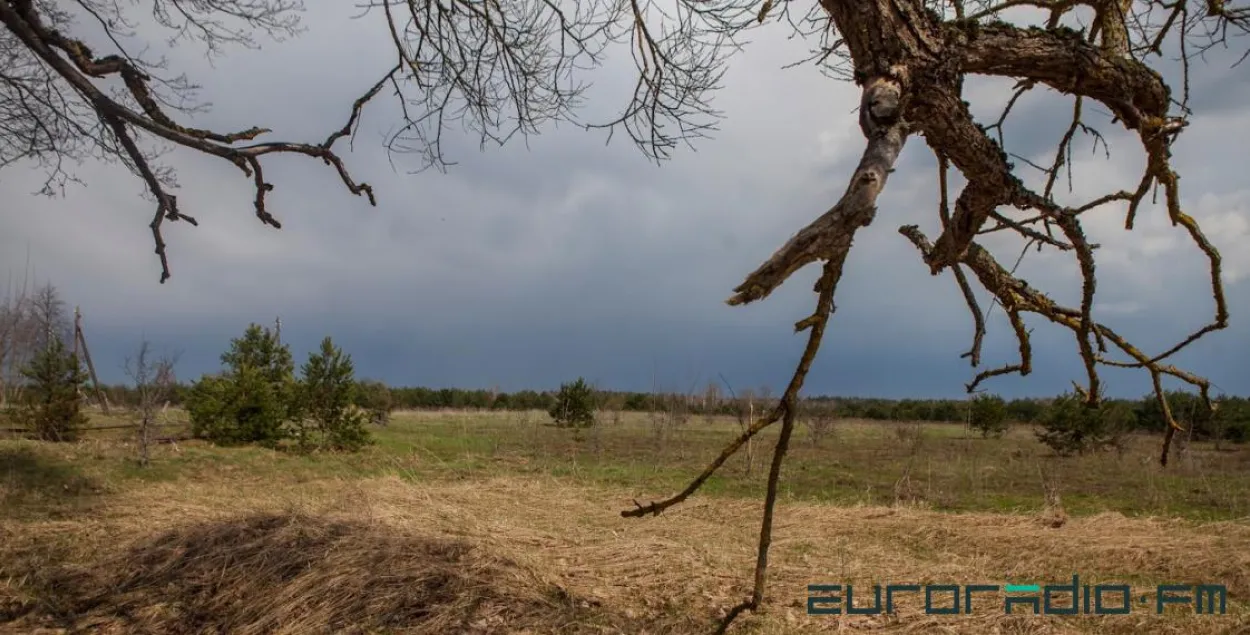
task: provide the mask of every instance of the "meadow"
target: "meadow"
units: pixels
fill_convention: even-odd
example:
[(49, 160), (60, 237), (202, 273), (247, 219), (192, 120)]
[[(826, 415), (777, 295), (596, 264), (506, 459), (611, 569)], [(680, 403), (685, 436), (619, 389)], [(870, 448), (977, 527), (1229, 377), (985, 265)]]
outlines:
[[(622, 518), (619, 511), (670, 495), (686, 485), (739, 429), (732, 419), (697, 416), (680, 426), (640, 412), (605, 417), (598, 427), (578, 432), (552, 427), (545, 412), (398, 412), (387, 427), (372, 427), (375, 443), (358, 454), (305, 454), (251, 447), (222, 448), (191, 439), (157, 444), (149, 468), (139, 467), (131, 431), (119, 428), (91, 432), (74, 444), (0, 438), (0, 632), (204, 633), (710, 633), (721, 613), (749, 593), (766, 474), (777, 430), (767, 430), (754, 442), (751, 463), (740, 453), (688, 501), (657, 517)], [(732, 632), (767, 634), (869, 629), (882, 632), (1029, 633), (1250, 633), (1250, 446), (1191, 443), (1163, 469), (1157, 463), (1159, 437), (1133, 436), (1121, 451), (1066, 458), (1052, 456), (1027, 426), (1014, 426), (1002, 439), (982, 439), (957, 423), (838, 421), (822, 436), (798, 429), (784, 469), (765, 609), (738, 622)], [(986, 599), (971, 614), (925, 615), (922, 599), (902, 596), (893, 615), (807, 615), (807, 584), (853, 584), (866, 596), (872, 584), (1060, 584), (1077, 574), (1082, 584), (1129, 583), (1135, 596), (1129, 616), (1004, 615), (1000, 600)], [(1220, 583), (1228, 588), (1227, 615), (1196, 615), (1182, 607), (1155, 616), (1153, 597), (1139, 605), (1137, 595), (1168, 583)], [(125, 421), (96, 414), (92, 425), (109, 427)]]

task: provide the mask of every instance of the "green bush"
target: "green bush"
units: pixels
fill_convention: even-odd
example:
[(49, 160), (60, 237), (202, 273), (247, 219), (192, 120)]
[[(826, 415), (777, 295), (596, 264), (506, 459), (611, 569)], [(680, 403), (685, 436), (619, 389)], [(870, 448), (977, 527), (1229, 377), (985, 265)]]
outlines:
[(193, 383), (184, 395), (184, 403), (190, 417), (192, 437), (206, 439), (221, 443), (229, 436), (233, 436), (234, 416), (232, 405), (232, 381), (222, 375), (205, 375), (199, 380)]
[(387, 425), (395, 408), (395, 402), (390, 388), (385, 384), (379, 381), (366, 380), (358, 382), (355, 400), (355, 405), (366, 411), (371, 422), (378, 425)]
[(495, 397), (491, 404), (491, 410), (509, 410), (512, 406), (512, 402), (508, 393), (498, 393)]
[(12, 414), (18, 424), (29, 429), (36, 438), (47, 441), (75, 441), (78, 437), (79, 431), (87, 422), (87, 417), (80, 409), (81, 402), (80, 391), (88, 379), (76, 355), (65, 351), (63, 341), (54, 337), (20, 372), (26, 383), (21, 402)]
[(629, 411), (638, 411), (636, 412), (648, 411), (651, 407), (649, 396), (642, 393), (631, 393), (624, 399), (623, 409)]
[(286, 389), (275, 388), (259, 370), (248, 367), (243, 367), (234, 372), (216, 376), (205, 376), (193, 386), (187, 406), (191, 418), (193, 435), (220, 445), (256, 444), (273, 448), (288, 435), (284, 425), (290, 420), (292, 409)]
[(1021, 423), (1031, 423), (1037, 420), (1044, 409), (1044, 404), (1035, 399), (1013, 399), (1007, 406), (1007, 415), (1010, 420)]
[(969, 404), (969, 421), (972, 428), (980, 432), (984, 439), (991, 436), (1000, 437), (1007, 431), (1007, 406), (1005, 401), (997, 395), (981, 394), (973, 398)]
[(1081, 396), (1067, 392), (1053, 401), (1042, 413), (1039, 419), (1042, 429), (1037, 434), (1038, 439), (1061, 456), (1067, 456), (1102, 450), (1120, 445), (1122, 439), (1135, 425), (1133, 409), (1127, 403), (1116, 401), (1101, 401), (1094, 408), (1087, 405)]
[(578, 378), (574, 383), (562, 384), (548, 412), (558, 427), (585, 428), (593, 426), (595, 422), (594, 413), (594, 398), (592, 389), (586, 384), (582, 378)]
[(287, 435), (286, 423), (299, 418), (297, 394), (290, 349), (279, 343), (275, 334), (252, 323), (242, 337), (231, 341), (230, 349), (220, 358), (227, 369), (219, 375), (202, 377), (192, 388), (187, 397), (187, 408), (191, 418), (193, 435), (221, 445), (255, 444), (274, 447)]
[[(1212, 413), (1202, 403), (1198, 394), (1184, 391), (1166, 391), (1165, 396), (1172, 414), (1176, 422), (1187, 429), (1193, 427), (1192, 440), (1204, 440), (1212, 437)], [(1137, 403), (1135, 410), (1139, 427), (1150, 432), (1165, 433), (1167, 425), (1156, 394), (1150, 393), (1141, 398)]]
[(1250, 399), (1238, 397), (1225, 397), (1216, 401), (1217, 408), (1214, 419), (1219, 434), (1217, 438), (1235, 443), (1243, 443), (1250, 442)]
[(956, 402), (948, 400), (942, 400), (934, 403), (930, 417), (934, 421), (950, 422), (962, 420), (961, 411)]

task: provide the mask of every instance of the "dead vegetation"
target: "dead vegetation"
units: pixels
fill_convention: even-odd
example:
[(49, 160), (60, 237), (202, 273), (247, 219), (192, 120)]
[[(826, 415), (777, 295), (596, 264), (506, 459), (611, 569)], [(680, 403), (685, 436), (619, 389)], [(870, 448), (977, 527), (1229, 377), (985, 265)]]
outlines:
[(356, 519), (339, 519), (295, 513), (262, 512), (234, 518), (183, 526), (141, 540), (117, 554), (85, 565), (64, 565), (37, 572), (25, 598), (10, 599), (4, 617), (23, 628), (56, 626), (72, 632), (115, 633), (368, 633), (372, 632), (435, 633), (508, 633), (529, 628), (551, 633), (575, 631), (578, 612), (571, 596), (465, 540), (430, 536)]
[[(734, 576), (756, 556), (751, 518), (761, 505), (748, 499), (694, 502), (650, 523), (637, 524), (610, 512), (629, 493), (531, 476), (414, 483), (391, 476), (359, 481), (328, 479), (279, 489), (248, 486), (248, 474), (232, 474), (216, 482), (161, 483), (116, 493), (108, 505), (71, 519), (0, 520), (0, 632), (25, 633), (562, 633), (688, 634), (713, 627), (731, 598), (749, 590)], [(1076, 518), (1056, 529), (1024, 514), (946, 514), (918, 508), (785, 503), (784, 533), (772, 545), (770, 610), (742, 619), (742, 632), (764, 635), (867, 629), (887, 633), (943, 632), (954, 633), (1233, 633), (1250, 626), (1250, 613), (1242, 600), (1250, 593), (1250, 527), (1238, 522), (1203, 524), (1106, 514)], [(1075, 573), (1095, 583), (1132, 577), (1134, 587), (1182, 581), (1223, 582), (1230, 593), (1228, 616), (1152, 615), (1069, 618), (1004, 614), (990, 609), (956, 616), (925, 616), (919, 602), (900, 602), (895, 616), (808, 616), (805, 610), (807, 584), (944, 583), (1062, 582)]]

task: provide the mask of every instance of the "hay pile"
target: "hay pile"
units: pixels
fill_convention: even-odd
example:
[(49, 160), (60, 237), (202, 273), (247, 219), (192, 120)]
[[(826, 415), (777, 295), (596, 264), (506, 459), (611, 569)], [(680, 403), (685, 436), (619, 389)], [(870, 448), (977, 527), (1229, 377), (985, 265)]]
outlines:
[(28, 633), (39, 627), (59, 627), (71, 632), (114, 633), (229, 633), (239, 635), (262, 633), (466, 633), (569, 632), (585, 625), (577, 604), (558, 588), (463, 541), (425, 538), (403, 533), (392, 526), (291, 513), (264, 513), (172, 530), (97, 563), (46, 573), (41, 591), (8, 626)]

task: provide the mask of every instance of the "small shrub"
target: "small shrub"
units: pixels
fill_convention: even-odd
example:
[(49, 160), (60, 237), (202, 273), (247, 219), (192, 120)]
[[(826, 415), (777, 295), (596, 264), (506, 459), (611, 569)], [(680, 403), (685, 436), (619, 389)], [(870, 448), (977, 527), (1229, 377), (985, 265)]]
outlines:
[(222, 375), (205, 375), (191, 385), (184, 397), (184, 401), (191, 423), (191, 433), (193, 437), (207, 440), (220, 441), (231, 434), (226, 428), (232, 427), (231, 388), (229, 380)]
[(651, 425), (652, 439), (657, 446), (663, 446), (674, 433), (689, 422), (691, 415), (687, 400), (684, 395), (672, 393), (664, 393), (652, 395), (652, 402), (648, 409), (648, 419)]
[(1100, 401), (1097, 407), (1089, 407), (1081, 396), (1068, 393), (1055, 399), (1041, 415), (1039, 421), (1042, 427), (1037, 433), (1037, 439), (1061, 456), (1067, 456), (1102, 450), (1120, 445), (1124, 436), (1133, 426), (1133, 413), (1130, 407), (1121, 402)]
[(21, 402), (13, 412), (14, 419), (22, 426), (28, 428), (37, 439), (48, 441), (73, 441), (77, 439), (79, 431), (87, 422), (87, 417), (80, 409), (80, 390), (86, 382), (87, 377), (76, 355), (65, 351), (63, 342), (58, 338), (54, 338), (20, 371), (27, 384)]
[(377, 425), (384, 426), (388, 424), (395, 407), (395, 403), (390, 388), (385, 384), (379, 381), (360, 381), (357, 385), (355, 404), (366, 412), (370, 422)]
[(1217, 401), (1215, 420), (1219, 434), (1216, 438), (1220, 438), (1236, 443), (1243, 443), (1250, 442), (1250, 400), (1243, 398), (1223, 398)]
[(1007, 406), (1005, 401), (997, 395), (981, 394), (973, 398), (970, 403), (969, 422), (971, 428), (980, 432), (983, 438), (1003, 436), (1007, 429)]
[(919, 421), (915, 421), (908, 423), (897, 423), (893, 425), (893, 432), (899, 445), (904, 449), (907, 455), (914, 456), (918, 454), (920, 449), (924, 444), (925, 435), (922, 425)]
[(256, 444), (274, 447), (289, 433), (286, 423), (298, 418), (297, 386), (294, 379), (292, 358), (288, 347), (280, 344), (275, 333), (252, 323), (241, 338), (232, 340), (230, 348), (221, 358), (227, 369), (219, 375), (205, 376), (193, 386), (187, 397), (187, 408), (191, 417), (193, 435), (221, 445)]
[(126, 375), (134, 382), (133, 392), (135, 399), (135, 409), (132, 414), (138, 422), (137, 437), (139, 449), (139, 464), (145, 467), (150, 464), (150, 448), (158, 412), (169, 399), (177, 382), (174, 370), (177, 356), (165, 356), (153, 361), (149, 343), (145, 340), (140, 344), (136, 357), (127, 359), (124, 366)]
[(628, 411), (641, 412), (650, 410), (650, 400), (648, 395), (643, 393), (631, 393), (624, 400), (623, 408)]
[(835, 419), (833, 408), (818, 406), (810, 410), (804, 418), (804, 422), (808, 430), (809, 440), (813, 446), (819, 446), (822, 441), (834, 433)]
[(244, 367), (229, 375), (205, 376), (195, 384), (189, 397), (187, 407), (192, 423), (192, 435), (220, 445), (256, 444), (273, 448), (288, 434), (284, 427), (292, 408), (284, 390), (275, 389), (257, 369)]
[(556, 426), (564, 428), (586, 428), (591, 427), (595, 424), (593, 391), (582, 378), (578, 378), (575, 382), (561, 385), (560, 389), (548, 411)]

